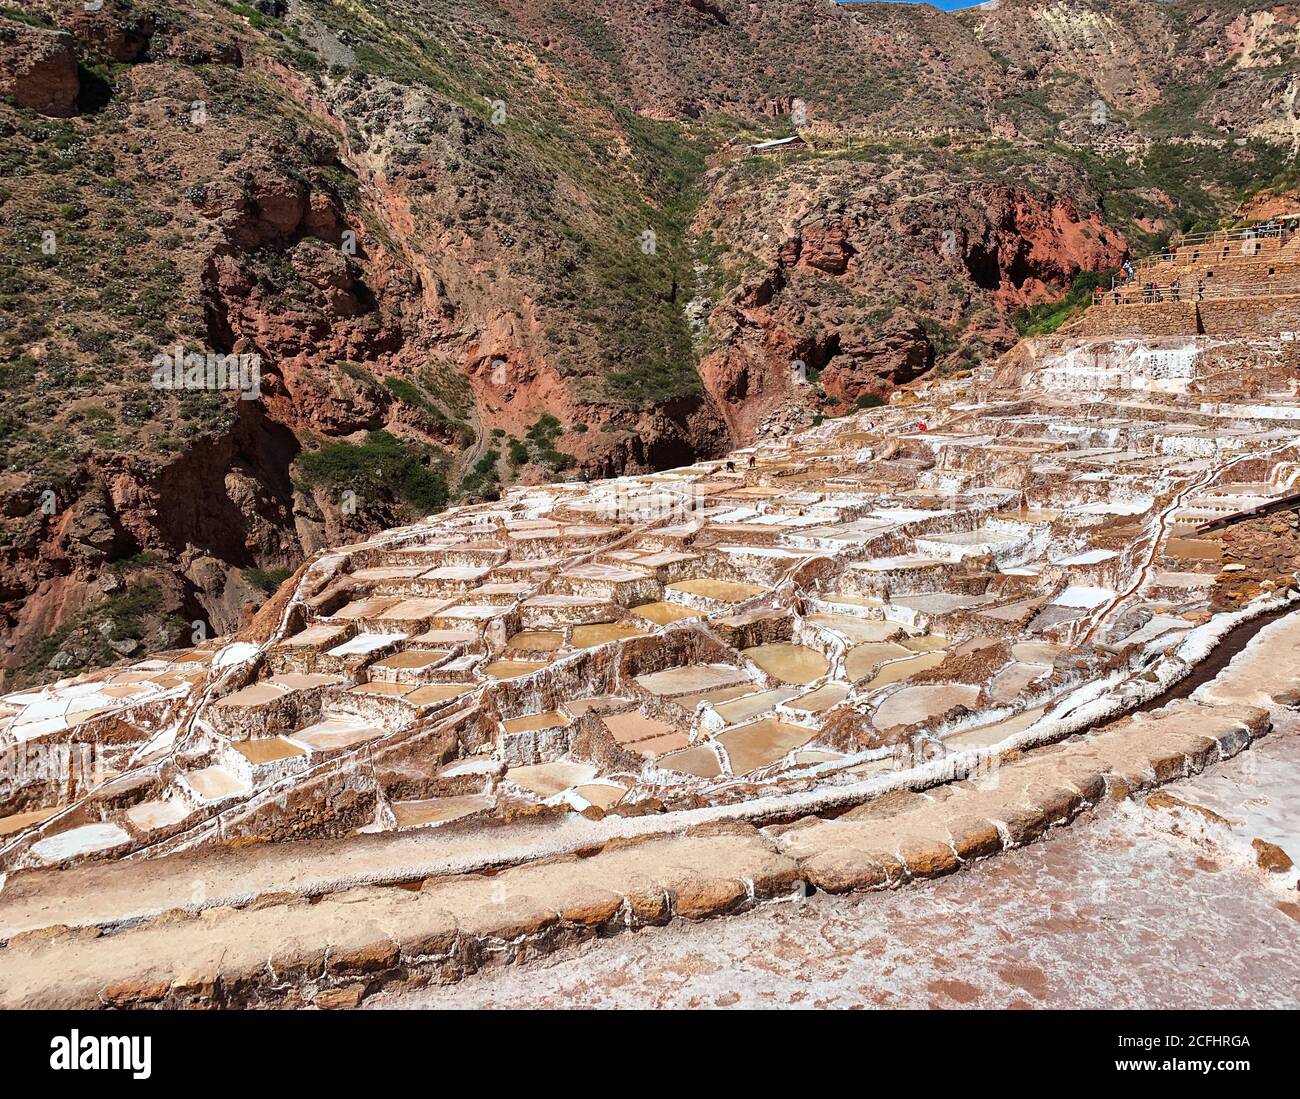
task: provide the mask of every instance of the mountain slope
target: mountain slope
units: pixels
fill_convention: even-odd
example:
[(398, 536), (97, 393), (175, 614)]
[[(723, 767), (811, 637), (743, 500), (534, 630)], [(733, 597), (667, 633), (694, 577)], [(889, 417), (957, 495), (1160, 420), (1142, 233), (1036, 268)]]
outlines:
[[(1297, 5), (1006, 0), (954, 15), (911, 4), (836, 5), (816, 0), (493, 0), (258, 0), (258, 4), (108, 0), (94, 13), (72, 0), (32, 0), (0, 11), (0, 234), (0, 378), (7, 400), (0, 414), (0, 614), (5, 682), (43, 678), (235, 626), (306, 552), (466, 498), (490, 497), (503, 482), (670, 466), (744, 442), (768, 419), (837, 410), (932, 369), (957, 370), (1010, 346), (1021, 309), (1061, 296), (1080, 271), (1106, 269), (1182, 227), (1227, 215), (1242, 196), (1295, 162)], [(175, 350), (258, 356), (261, 395), (156, 389), (153, 362)], [(790, 156), (745, 155), (746, 144), (799, 131), (810, 145)]]

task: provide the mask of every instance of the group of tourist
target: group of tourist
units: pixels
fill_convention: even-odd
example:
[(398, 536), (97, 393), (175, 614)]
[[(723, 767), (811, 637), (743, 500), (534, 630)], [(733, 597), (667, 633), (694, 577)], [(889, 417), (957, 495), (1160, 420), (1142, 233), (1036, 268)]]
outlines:
[[(1108, 292), (1096, 287), (1093, 297), (1094, 305), (1106, 302), (1113, 304), (1127, 303), (1136, 300), (1136, 295), (1140, 293), (1142, 303), (1179, 302), (1184, 301), (1184, 290), (1181, 279), (1176, 278), (1169, 286), (1160, 286), (1152, 282), (1144, 283), (1140, 289), (1128, 286), (1113, 286)], [(1194, 286), (1189, 288), (1187, 300), (1200, 301), (1204, 299), (1205, 283), (1204, 278), (1198, 277)], [(1127, 265), (1129, 279), (1132, 275), (1131, 266)]]
[[(1135, 270), (1132, 261), (1125, 260), (1109, 291), (1097, 287), (1093, 292), (1093, 305), (1108, 302), (1114, 304), (1141, 302), (1145, 304), (1203, 300), (1205, 295), (1205, 278), (1198, 275), (1194, 286), (1184, 287), (1182, 278), (1175, 278), (1169, 285), (1161, 286), (1152, 281), (1145, 282), (1140, 287), (1134, 284)], [(1261, 238), (1286, 238), (1297, 230), (1296, 218), (1275, 218), (1247, 228), (1241, 233), (1242, 242), (1252, 242), (1255, 250)], [(1172, 242), (1154, 258), (1160, 263), (1173, 263), (1176, 259), (1176, 247)], [(1194, 252), (1191, 259), (1195, 262), (1198, 254)]]

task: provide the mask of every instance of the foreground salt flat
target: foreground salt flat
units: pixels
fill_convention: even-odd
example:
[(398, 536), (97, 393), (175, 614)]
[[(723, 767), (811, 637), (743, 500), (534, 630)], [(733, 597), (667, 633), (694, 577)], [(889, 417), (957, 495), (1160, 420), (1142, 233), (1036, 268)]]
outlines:
[[(1063, 744), (1012, 755), (994, 771), (969, 782), (866, 804), (830, 821), (808, 816), (791, 826), (760, 830), (742, 826), (707, 828), (673, 839), (608, 847), (579, 858), (503, 870), (495, 876), (434, 876), (417, 889), (337, 887), (314, 904), (284, 892), (245, 896), (246, 907), (233, 908), (228, 901), (143, 919), (132, 909), (70, 926), (48, 910), (52, 896), (85, 897), (84, 875), (112, 867), (57, 871), (53, 882), (22, 875), (0, 895), (0, 919), (35, 913), (26, 931), (10, 926), (0, 958), (0, 1004), (53, 1007), (249, 1004), (353, 1007), (381, 989), (410, 991), (511, 962), (530, 962), (551, 952), (622, 931), (733, 913), (758, 904), (775, 911), (806, 895), (808, 884), (827, 891), (917, 889), (934, 879), (978, 877), (992, 854), (1023, 849), (1076, 818), (1109, 820), (1133, 810), (1133, 797), (1180, 776), (1209, 773), (1248, 748), (1271, 723), (1269, 711), (1248, 707), (1229, 710), (1178, 701), (1148, 715), (1116, 722)], [(1300, 616), (1293, 613), (1267, 626), (1206, 690), (1269, 687), (1262, 696), (1285, 727), (1287, 748), (1296, 740), (1285, 702), (1298, 696), (1300, 669), (1276, 675), (1280, 653), (1294, 651)], [(1198, 828), (1208, 810), (1174, 801), (1175, 818)], [(1294, 898), (1295, 872), (1280, 880), (1274, 868), (1268, 884)], [(237, 873), (241, 852), (209, 852), (222, 860), (219, 870)], [(194, 886), (205, 884), (203, 862), (189, 861)], [(1277, 909), (1294, 917), (1295, 904), (1286, 900)]]
[(366, 1004), (375, 1008), (764, 1008), (793, 1007), (1201, 1009), (1210, 1008), (1294, 1009), (1300, 984), (1300, 896), (1290, 879), (1261, 874), (1248, 840), (1259, 836), (1295, 851), (1295, 793), (1300, 776), (1300, 720), (1291, 717), (1245, 754), (1189, 781), (1172, 783), (1164, 792), (1217, 812), (1231, 823), (1222, 827), (1199, 828), (1196, 813), (1156, 809), (1138, 800), (981, 865), (975, 872), (863, 897), (793, 896), (723, 922), (677, 923), (615, 940), (595, 942), (525, 967), (487, 970), (452, 986), (378, 995)]

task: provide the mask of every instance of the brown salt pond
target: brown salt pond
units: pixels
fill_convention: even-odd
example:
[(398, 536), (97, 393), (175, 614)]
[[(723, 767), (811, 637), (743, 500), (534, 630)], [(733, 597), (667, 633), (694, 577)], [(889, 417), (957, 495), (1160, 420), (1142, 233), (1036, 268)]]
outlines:
[(502, 725), (505, 732), (510, 733), (545, 730), (565, 727), (570, 721), (563, 715), (554, 711), (545, 713), (523, 716), (505, 720)]
[(665, 626), (682, 619), (701, 616), (701, 612), (678, 604), (660, 601), (654, 602), (631, 608), (631, 613), (644, 618), (660, 626)]
[(393, 682), (376, 680), (359, 684), (349, 689), (347, 694), (392, 697), (402, 697), (412, 692), (415, 688), (415, 684), (407, 682)]
[(904, 681), (921, 672), (937, 666), (946, 659), (947, 653), (943, 651), (934, 651), (893, 661), (883, 666), (865, 686), (864, 690), (873, 690), (894, 683)]
[(431, 629), (411, 639), (412, 644), (451, 648), (473, 642), (478, 639), (478, 635), (472, 631), (456, 629)]
[(636, 752), (646, 759), (656, 760), (665, 755), (688, 747), (690, 743), (689, 737), (685, 733), (677, 731), (663, 735), (635, 742), (626, 746), (630, 750)]
[(738, 724), (770, 711), (777, 705), (794, 697), (798, 692), (791, 688), (781, 688), (742, 696), (733, 700), (720, 703), (715, 706), (718, 713), (729, 724)]
[(443, 702), (461, 695), (469, 693), (473, 689), (465, 684), (430, 684), (418, 688), (404, 697), (405, 701), (419, 705), (430, 705)]
[(447, 650), (428, 650), (406, 649), (372, 664), (372, 669), (395, 672), (418, 671), (435, 667), (451, 655)]
[(854, 644), (887, 642), (899, 637), (903, 632), (903, 628), (895, 622), (862, 618), (852, 615), (828, 614), (816, 614), (805, 616), (807, 622), (827, 629)]
[(980, 689), (975, 686), (946, 684), (904, 687), (880, 703), (871, 718), (873, 725), (883, 730), (916, 724), (945, 713), (957, 705), (973, 708), (978, 700)]
[(678, 695), (735, 685), (742, 682), (749, 682), (749, 677), (743, 670), (727, 665), (690, 665), (636, 676), (636, 683), (654, 695)]
[(185, 772), (183, 776), (188, 785), (202, 798), (209, 800), (216, 800), (245, 792), (249, 787), (244, 780), (223, 767), (214, 765), (191, 772)]
[(1040, 664), (1050, 667), (1059, 653), (1065, 651), (1065, 646), (1047, 642), (1029, 641), (1016, 643), (1011, 646), (1011, 655), (1015, 660), (1031, 664)]
[(396, 802), (392, 806), (398, 829), (404, 829), (439, 824), (458, 819), (492, 807), (494, 800), (484, 795), (468, 795)]
[(893, 642), (873, 642), (857, 646), (848, 652), (845, 661), (846, 674), (850, 680), (855, 682), (869, 675), (880, 665), (887, 661), (911, 656), (911, 651)]
[(742, 602), (761, 594), (766, 589), (756, 585), (724, 580), (694, 579), (668, 585), (666, 589), (726, 603)]
[(1041, 706), (990, 724), (971, 729), (967, 729), (944, 738), (943, 744), (954, 750), (958, 750), (992, 746), (1019, 732), (1032, 726), (1046, 711), (1046, 707)]
[(623, 713), (608, 715), (601, 718), (602, 723), (610, 732), (616, 743), (627, 746), (640, 742), (671, 735), (678, 732), (676, 726), (662, 720), (650, 717), (637, 710)]
[(552, 651), (560, 648), (563, 642), (563, 634), (557, 631), (521, 631), (511, 636), (507, 642), (507, 648), (531, 651)]
[(291, 734), (290, 740), (314, 754), (345, 750), (385, 735), (386, 730), (370, 724), (364, 720), (350, 715), (339, 715), (326, 718), (307, 728)]
[(995, 701), (1008, 702), (1019, 696), (1031, 683), (1051, 672), (1051, 666), (1013, 662), (997, 674), (989, 685), (990, 695)]
[(1170, 537), (1164, 547), (1166, 556), (1185, 561), (1198, 561), (1217, 562), (1222, 560), (1223, 548), (1222, 544), (1215, 541), (1182, 537)]
[(737, 698), (752, 692), (755, 684), (747, 682), (714, 690), (684, 695), (672, 698), (672, 703), (692, 712), (702, 702), (709, 702), (715, 704)]
[(766, 719), (720, 733), (715, 738), (727, 752), (733, 774), (741, 775), (774, 764), (795, 749), (807, 744), (815, 735), (815, 730), (790, 724), (774, 719)]
[(823, 677), (829, 669), (829, 661), (819, 652), (805, 646), (787, 643), (770, 643), (742, 650), (742, 654), (779, 681), (792, 684), (805, 685)]
[(578, 785), (573, 792), (591, 804), (602, 810), (608, 810), (616, 805), (627, 794), (627, 788), (617, 784), (601, 782)]
[(274, 762), (304, 754), (303, 749), (281, 737), (266, 737), (252, 740), (234, 742), (232, 747), (252, 764), (256, 765)]
[(905, 638), (900, 643), (906, 648), (915, 652), (928, 652), (946, 648), (949, 644), (948, 639), (941, 635), (926, 634)]
[(590, 782), (596, 775), (596, 768), (588, 764), (562, 760), (553, 762), (512, 768), (506, 772), (505, 779), (544, 798), (548, 798), (568, 788)]
[(709, 747), (703, 744), (667, 753), (658, 759), (657, 766), (667, 769), (707, 779), (717, 778), (723, 772), (717, 754)]
[(807, 694), (785, 704), (788, 709), (808, 713), (821, 713), (844, 701), (850, 692), (846, 685), (838, 683), (829, 683)]
[(572, 633), (572, 645), (580, 650), (643, 635), (643, 631), (632, 625), (624, 623), (607, 622), (574, 626)]
[(548, 666), (546, 662), (540, 662), (509, 660), (498, 660), (490, 663), (482, 669), (484, 674), (494, 679), (505, 680), (521, 677), (540, 670)]
[(23, 812), (0, 818), (0, 837), (22, 831), (52, 816), (60, 811), (61, 807), (47, 807)]

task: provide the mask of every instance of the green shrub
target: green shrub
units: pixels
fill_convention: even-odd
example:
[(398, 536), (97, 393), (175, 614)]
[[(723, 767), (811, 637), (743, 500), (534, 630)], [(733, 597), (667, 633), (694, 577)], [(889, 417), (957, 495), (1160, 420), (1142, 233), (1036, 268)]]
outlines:
[(302, 478), (307, 484), (343, 490), (350, 489), (360, 494), (402, 499), (416, 509), (430, 513), (444, 509), (449, 498), (445, 479), (440, 471), (427, 468), (428, 449), (406, 443), (386, 431), (370, 432), (364, 444), (336, 443), (300, 455), (297, 463)]
[(496, 468), (501, 456), (497, 449), (489, 449), (475, 464), (471, 471), (462, 478), (459, 491), (464, 496), (478, 496), (488, 500), (497, 500), (500, 495), (500, 479)]
[(1095, 272), (1084, 271), (1075, 276), (1068, 293), (1054, 302), (1043, 302), (1031, 308), (1019, 310), (1014, 318), (1017, 329), (1022, 336), (1043, 335), (1055, 332), (1069, 319), (1089, 304), (1096, 288), (1109, 286), (1113, 271)]
[(242, 570), (242, 575), (251, 586), (268, 594), (274, 593), (284, 581), (292, 575), (293, 570), (285, 567), (271, 569), (247, 568)]

